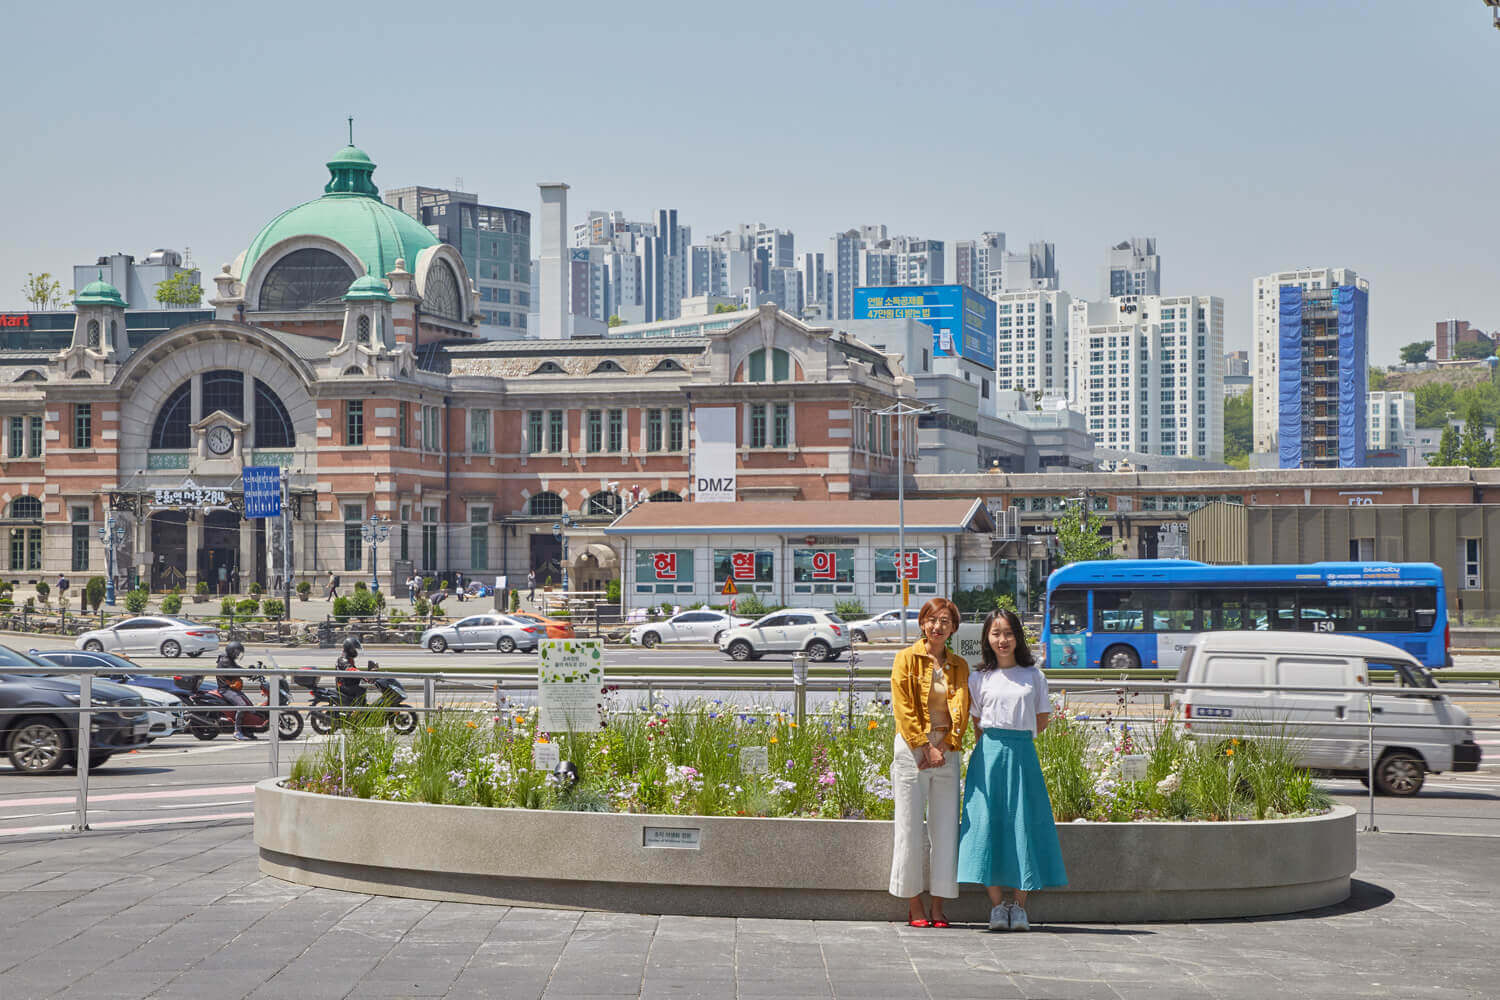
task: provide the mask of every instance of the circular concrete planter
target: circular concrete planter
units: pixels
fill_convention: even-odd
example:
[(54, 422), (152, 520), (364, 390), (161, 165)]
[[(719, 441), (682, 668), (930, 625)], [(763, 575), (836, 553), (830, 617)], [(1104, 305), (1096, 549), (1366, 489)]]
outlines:
[[(268, 779), (255, 789), (255, 836), (262, 872), (300, 884), (402, 897), (645, 913), (853, 920), (904, 920), (906, 904), (886, 893), (892, 846), (890, 822), (597, 814), (412, 804), (344, 798), (287, 790)], [(1335, 905), (1348, 897), (1355, 863), (1355, 810), (1339, 805), (1326, 815), (1306, 819), (1221, 823), (1064, 824), (1058, 828), (1071, 884), (1035, 895), (1027, 908), (1034, 920), (1060, 922), (1129, 922), (1255, 916)], [(969, 885), (947, 911), (955, 920), (978, 921), (988, 917), (989, 904), (981, 888)]]

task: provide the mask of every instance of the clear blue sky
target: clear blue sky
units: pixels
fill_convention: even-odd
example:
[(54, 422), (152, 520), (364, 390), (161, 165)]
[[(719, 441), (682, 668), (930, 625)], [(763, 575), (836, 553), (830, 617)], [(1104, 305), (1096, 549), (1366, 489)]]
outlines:
[(1371, 280), (1372, 361), (1391, 362), (1400, 343), (1431, 337), (1433, 320), (1453, 316), (1499, 328), (1495, 101), (1500, 38), (1480, 0), (1263, 0), (1259, 2), (1068, 0), (1032, 4), (792, 2), (547, 4), (267, 2), (249, 6), (27, 5), (7, 11), (3, 122), (7, 236), (0, 250), (0, 306), (16, 309), (27, 270), (59, 273), (108, 251), (190, 246), (206, 277), (235, 256), (274, 213), (318, 194), (350, 113), (382, 186), (461, 183), (486, 201), (535, 211), (537, 180), (569, 181), (573, 221), (591, 209), (622, 209), (633, 217), (675, 206), (697, 237), (749, 220), (794, 230), (800, 249), (820, 249), (831, 232), (868, 222), (952, 242), (988, 230), (1056, 242), (1065, 288), (1094, 298), (1106, 246), (1133, 234), (1158, 236), (1166, 292), (1224, 296), (1228, 347), (1248, 347), (1252, 277), (1300, 265), (1349, 265)]

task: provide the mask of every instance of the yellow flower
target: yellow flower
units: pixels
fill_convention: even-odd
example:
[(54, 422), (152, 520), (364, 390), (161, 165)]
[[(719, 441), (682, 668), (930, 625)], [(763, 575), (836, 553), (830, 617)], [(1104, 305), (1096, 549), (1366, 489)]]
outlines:
[(524, 719), (520, 716), (515, 716), (512, 722), (516, 725), (520, 725), (524, 724)]
[(878, 728), (878, 722), (872, 719), (868, 723), (868, 729), (873, 730)]
[(427, 727), (426, 731), (427, 731), (428, 734), (433, 734), (435, 731), (433, 727)]
[(1232, 738), (1231, 743), (1234, 746), (1238, 746), (1241, 742), (1236, 738)]
[(798, 724), (794, 721), (793, 721), (789, 723), (789, 727), (792, 728), (797, 728)]
[(477, 723), (472, 720), (466, 723), (469, 728), (477, 728)]
[(1233, 756), (1235, 752), (1232, 747), (1226, 750), (1226, 756)]
[(779, 742), (778, 738), (774, 735), (769, 736), (769, 742), (773, 744)]

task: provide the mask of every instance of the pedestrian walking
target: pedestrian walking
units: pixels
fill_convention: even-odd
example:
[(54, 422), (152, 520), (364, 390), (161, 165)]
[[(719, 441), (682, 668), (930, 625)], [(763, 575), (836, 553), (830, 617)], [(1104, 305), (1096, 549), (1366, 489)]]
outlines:
[(229, 572), (227, 564), (221, 563), (218, 568), (217, 573), (219, 596), (225, 596), (228, 592), (228, 588)]
[(339, 585), (339, 577), (334, 574), (330, 569), (327, 579), (327, 594), (326, 599), (330, 601), (334, 600), (337, 596), (337, 589)]
[(414, 573), (410, 573), (406, 582), (409, 603), (415, 605), (417, 590), (417, 579)]
[(527, 598), (528, 602), (534, 602), (535, 597), (536, 574), (534, 569), (529, 569), (527, 577), (528, 585), (528, 593)]
[[(964, 734), (969, 715), (969, 669), (965, 660), (947, 649), (947, 641), (957, 630), (960, 615), (955, 604), (945, 598), (934, 598), (922, 606), (918, 619), (922, 637), (896, 655), (891, 674), (892, 708), (897, 729), (890, 775), (894, 794), (894, 847), (888, 892), (909, 901), (908, 925), (915, 927), (949, 927), (942, 900), (958, 898), (957, 870), (959, 782)], [(923, 904), (924, 889), (931, 900), (930, 914)]]
[(1068, 884), (1046, 784), (1033, 741), (1049, 725), (1051, 708), (1045, 675), (1035, 665), (1017, 614), (1010, 611), (994, 611), (982, 626), (982, 659), (969, 677), (971, 711), (978, 736), (966, 773), (959, 847), (958, 880), (985, 885), (992, 907), (988, 929), (1022, 931), (1031, 929), (1025, 908), (1031, 891)]

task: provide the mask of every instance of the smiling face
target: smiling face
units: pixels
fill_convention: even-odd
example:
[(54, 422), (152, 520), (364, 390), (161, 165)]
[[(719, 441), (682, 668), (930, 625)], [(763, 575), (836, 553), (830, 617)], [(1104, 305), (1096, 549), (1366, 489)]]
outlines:
[(928, 642), (929, 649), (938, 649), (944, 646), (949, 638), (956, 632), (957, 625), (947, 610), (941, 610), (929, 615), (921, 624), (921, 629)]
[(1002, 666), (1014, 665), (1016, 653), (1016, 636), (1007, 618), (1002, 615), (995, 618), (986, 636), (986, 641), (990, 646)]

